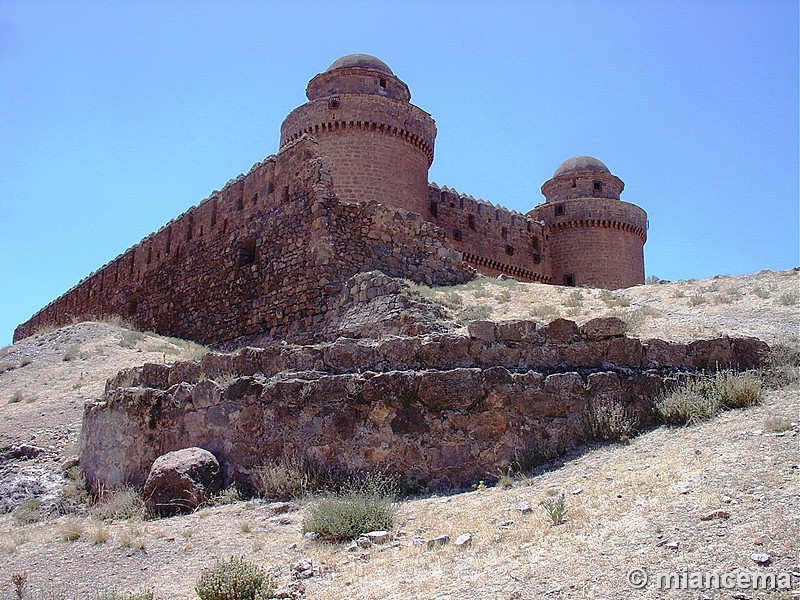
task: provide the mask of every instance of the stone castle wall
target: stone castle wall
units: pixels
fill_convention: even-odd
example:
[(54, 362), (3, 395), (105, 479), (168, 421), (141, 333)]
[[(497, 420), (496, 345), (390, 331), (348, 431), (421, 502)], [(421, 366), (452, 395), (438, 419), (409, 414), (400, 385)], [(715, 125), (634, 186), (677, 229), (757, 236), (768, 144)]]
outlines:
[(337, 313), (342, 284), (358, 271), (374, 269), (430, 285), (461, 283), (475, 276), (457, 253), (447, 248), (441, 231), (414, 213), (375, 203), (356, 205), (339, 202), (333, 192), (329, 160), (317, 156), (317, 143), (305, 137), (253, 169), (137, 245), (74, 287), (17, 328), (14, 339), (19, 340), (45, 325), (63, 325), (75, 320), (115, 314), (124, 316), (141, 329), (213, 344), (256, 335), (264, 339), (281, 337), (313, 339), (315, 329)]
[(465, 261), (484, 274), (493, 276), (502, 275), (513, 277), (521, 281), (547, 283), (551, 281), (549, 255), (546, 251), (545, 230), (541, 222), (517, 212), (463, 195), (454, 190), (432, 184), (428, 189), (427, 217), (445, 231), (451, 245), (463, 255)]
[(108, 382), (103, 399), (86, 405), (81, 440), (80, 463), (91, 486), (142, 485), (152, 462), (163, 453), (196, 445), (215, 453), (223, 468), (226, 484), (251, 485), (258, 468), (288, 455), (341, 472), (385, 470), (434, 488), (463, 485), (495, 475), (515, 460), (555, 454), (585, 439), (587, 415), (603, 406), (615, 405), (646, 424), (655, 397), (682, 374), (718, 367), (750, 368), (759, 364), (768, 348), (759, 340), (723, 338), (677, 345), (658, 340), (641, 341), (623, 336), (624, 324), (617, 319), (595, 319), (580, 328), (572, 321), (558, 320), (542, 327), (531, 321), (472, 322), (468, 335), (444, 334), (359, 340), (342, 338), (330, 343), (302, 346), (279, 344), (242, 349), (236, 354), (208, 354), (199, 362), (179, 362), (171, 366), (150, 364), (123, 371)]

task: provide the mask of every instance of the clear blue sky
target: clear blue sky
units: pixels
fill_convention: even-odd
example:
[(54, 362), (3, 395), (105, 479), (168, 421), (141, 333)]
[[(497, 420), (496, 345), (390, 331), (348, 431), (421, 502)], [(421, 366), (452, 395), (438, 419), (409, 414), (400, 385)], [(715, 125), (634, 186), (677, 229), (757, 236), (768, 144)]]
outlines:
[(411, 89), (413, 102), (433, 115), (439, 130), (430, 180), (523, 212), (543, 200), (539, 189), (563, 160), (581, 153), (596, 156), (627, 184), (622, 199), (641, 205), (650, 217), (649, 241), (645, 247), (646, 273), (671, 280), (792, 268), (798, 263), (798, 1), (658, 1), (380, 2), (323, 1), (285, 2), (52, 2), (8, 0), (0, 8), (0, 345), (10, 343), (13, 327), (93, 271), (278, 148), (279, 125), (288, 112), (304, 102), (307, 81), (345, 53), (368, 53), (382, 58)]

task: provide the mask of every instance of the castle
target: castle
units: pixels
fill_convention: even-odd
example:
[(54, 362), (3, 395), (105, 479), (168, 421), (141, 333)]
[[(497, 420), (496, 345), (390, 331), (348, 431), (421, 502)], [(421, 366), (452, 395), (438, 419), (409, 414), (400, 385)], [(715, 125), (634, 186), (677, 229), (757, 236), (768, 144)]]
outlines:
[(644, 283), (643, 247), (648, 229), (644, 210), (619, 198), (625, 184), (600, 161), (583, 155), (565, 161), (541, 188), (546, 200), (524, 215), (428, 182), (428, 170), (433, 160), (436, 125), (429, 114), (410, 103), (410, 90), (385, 63), (370, 55), (352, 54), (341, 58), (309, 82), (306, 92), (309, 101), (291, 112), (281, 126), (280, 151), (256, 165), (80, 282), (15, 329), (15, 342), (45, 325), (59, 325), (82, 318), (119, 314), (144, 329), (212, 344), (282, 338), (313, 339), (313, 330), (340, 313), (350, 291), (348, 281), (360, 272), (372, 270), (430, 285), (458, 284), (474, 277), (474, 270), (487, 275), (506, 275), (522, 281), (615, 289)]

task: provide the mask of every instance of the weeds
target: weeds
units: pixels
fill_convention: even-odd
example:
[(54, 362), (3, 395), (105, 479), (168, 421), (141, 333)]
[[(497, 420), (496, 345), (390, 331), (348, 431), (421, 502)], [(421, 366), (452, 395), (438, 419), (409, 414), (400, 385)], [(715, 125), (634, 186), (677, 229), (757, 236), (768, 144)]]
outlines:
[(76, 519), (67, 519), (61, 527), (61, 536), (62, 540), (71, 542), (76, 541), (82, 537), (84, 533), (84, 528)]
[(553, 526), (557, 526), (563, 524), (565, 521), (565, 516), (568, 510), (568, 505), (566, 501), (565, 494), (561, 491), (557, 496), (549, 498), (541, 502), (541, 505), (548, 515)]
[(27, 586), (28, 577), (28, 573), (23, 571), (24, 572), (13, 572), (11, 576), (12, 586), (13, 584), (15, 597), (18, 600), (22, 600), (24, 595), (25, 590)]
[(323, 488), (327, 481), (326, 475), (319, 469), (313, 467), (297, 457), (284, 457), (276, 462), (259, 469), (255, 483), (256, 491), (259, 497), (272, 499), (287, 500), (305, 497)]
[(9, 399), (8, 403), (10, 404), (14, 403), (18, 403), (22, 402), (25, 398), (25, 397), (24, 393), (20, 390), (16, 390)]
[(687, 380), (655, 401), (655, 409), (658, 416), (666, 423), (674, 425), (683, 424), (690, 424), (709, 419), (721, 410), (751, 406), (759, 403), (761, 396), (761, 380), (759, 374), (751, 371), (739, 373), (721, 371), (712, 376), (703, 376)]
[(768, 299), (771, 295), (770, 290), (765, 289), (759, 286), (757, 286), (752, 290), (753, 294), (762, 299)]
[(628, 443), (635, 433), (639, 423), (638, 417), (620, 402), (590, 402), (584, 417), (584, 425), (586, 438), (591, 440), (608, 441), (623, 443)]
[(90, 534), (89, 539), (93, 545), (99, 545), (104, 543), (108, 540), (109, 534), (108, 529), (101, 525), (98, 525), (94, 531)]
[(94, 517), (102, 521), (125, 520), (139, 520), (144, 519), (147, 515), (147, 511), (144, 500), (138, 492), (132, 488), (126, 487), (120, 487), (108, 491), (102, 494), (97, 502), (93, 507), (91, 512)]
[(275, 588), (273, 581), (261, 568), (247, 561), (241, 557), (233, 557), (227, 560), (218, 561), (213, 565), (202, 571), (195, 585), (195, 590), (200, 600), (260, 600), (269, 598), (274, 594)]
[(545, 320), (559, 317), (560, 313), (555, 306), (547, 304), (535, 306), (529, 310), (530, 317)]
[(322, 499), (312, 505), (303, 523), (303, 533), (314, 531), (324, 540), (338, 542), (353, 539), (364, 533), (376, 530), (388, 530), (392, 528), (396, 511), (394, 501), (396, 494), (395, 485), (384, 475), (371, 475), (361, 480), (352, 481), (345, 485), (339, 493), (327, 498)]

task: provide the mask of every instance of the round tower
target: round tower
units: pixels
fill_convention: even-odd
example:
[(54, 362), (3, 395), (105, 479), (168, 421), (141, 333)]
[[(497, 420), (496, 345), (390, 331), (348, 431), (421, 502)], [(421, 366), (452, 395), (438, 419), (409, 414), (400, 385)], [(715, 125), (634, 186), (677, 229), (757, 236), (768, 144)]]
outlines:
[(548, 248), (550, 252), (552, 279), (554, 284), (597, 287), (612, 289), (622, 288), (644, 283), (644, 267), (643, 248), (647, 235), (647, 215), (643, 209), (619, 199), (625, 184), (595, 157), (580, 156), (569, 159), (560, 165), (551, 179), (544, 183), (541, 189), (546, 201), (534, 208), (529, 215), (545, 223)]
[(323, 73), (317, 75), (309, 82), (306, 92), (309, 102), (291, 111), (281, 126), (281, 146), (296, 139), (305, 133), (315, 137), (319, 144), (320, 154), (331, 157), (334, 188), (338, 197), (346, 201), (360, 201), (375, 200), (423, 214), (428, 210), (428, 171), (433, 159), (436, 126), (430, 115), (410, 103), (411, 96), (407, 85), (393, 74), (387, 65), (375, 57), (362, 54), (351, 54), (338, 59)]

